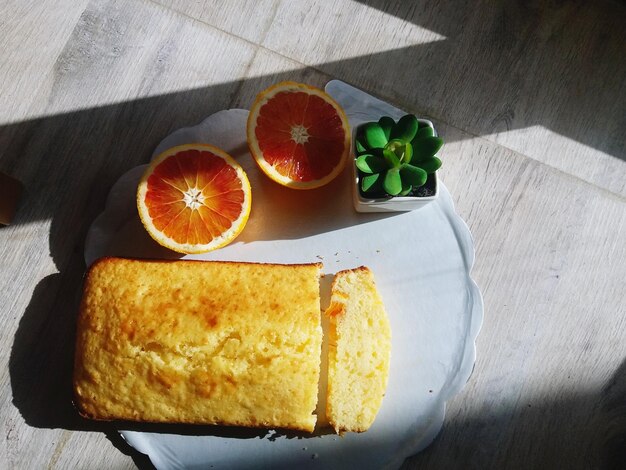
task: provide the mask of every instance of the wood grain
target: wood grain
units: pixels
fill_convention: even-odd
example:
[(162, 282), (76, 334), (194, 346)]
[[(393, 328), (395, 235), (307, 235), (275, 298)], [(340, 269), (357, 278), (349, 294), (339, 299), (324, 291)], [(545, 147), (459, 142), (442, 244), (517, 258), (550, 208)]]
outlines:
[(465, 217), (473, 234), (477, 250), (474, 276), (483, 293), (485, 304), (485, 322), (477, 343), (477, 363), (472, 377), (462, 393), (449, 402), (443, 431), (430, 448), (407, 463), (406, 468), (519, 468), (523, 461), (523, 468), (598, 468), (619, 462), (610, 456), (613, 439), (626, 429), (626, 413), (614, 396), (626, 397), (626, 309), (622, 279), (626, 272), (626, 246), (622, 240), (626, 229), (626, 205), (625, 200), (480, 138), (453, 138), (459, 130), (439, 124), (440, 134), (456, 141), (443, 151), (442, 179), (451, 190), (458, 211)]
[(113, 428), (83, 422), (72, 409), (69, 385), (75, 315), (84, 267), (82, 251), (86, 229), (102, 208), (110, 186), (125, 170), (147, 160), (153, 148), (170, 130), (199, 122), (201, 118), (227, 106), (254, 54), (255, 46), (205, 26), (149, 2), (129, 2), (94, 2), (85, 9), (57, 60), (46, 73), (52, 85), (39, 91), (35, 101), (44, 116), (2, 126), (0, 141), (3, 145), (1, 168), (24, 182), (26, 189), (13, 224), (0, 233), (1, 285), (10, 287), (2, 293), (2, 371), (0, 396), (7, 450), (0, 465), (6, 468), (133, 468), (133, 460), (112, 445), (129, 452)]
[(626, 215), (624, 153), (624, 117), (623, 5), (609, 2), (439, 2), (431, 4), (374, 1), (300, 2), (181, 2), (174, 0), (59, 2), (13, 2), (0, 5), (4, 49), (0, 53), (0, 170), (25, 182), (25, 190), (12, 225), (0, 229), (0, 345), (0, 468), (150, 468), (146, 458), (126, 447), (113, 427), (79, 419), (72, 407), (70, 386), (75, 316), (84, 269), (84, 233), (103, 207), (109, 188), (125, 170), (144, 162), (164, 135), (226, 107), (248, 107), (260, 89), (279, 80), (294, 79), (321, 86), (332, 77), (352, 82), (417, 113), (434, 115), (445, 142), (441, 175), (473, 233), (478, 254), (474, 274), (485, 296), (485, 322), (479, 338), (476, 370), (462, 393), (450, 401), (442, 433), (427, 450), (406, 462), (406, 468), (611, 468), (626, 460), (626, 316), (623, 280), (626, 274)]
[(2, 89), (0, 96), (0, 123), (6, 124), (38, 115), (45, 103), (34, 99), (39, 90), (50, 86), (51, 82), (44, 78), (52, 66), (71, 35), (77, 21), (87, 4), (87, 0), (55, 0), (46, 2), (26, 0), (11, 0), (3, 2), (0, 8), (0, 42), (3, 46), (1, 57), (0, 78)]
[(262, 42), (274, 18), (280, 0), (238, 0), (211, 2), (180, 0), (155, 0), (156, 2), (216, 28), (240, 37), (257, 44)]
[[(484, 136), (533, 158), (624, 196), (626, 192), (626, 112), (626, 32), (626, 7), (608, 2), (579, 2), (455, 1), (422, 3), (375, 0), (343, 1), (334, 2), (283, 2), (262, 45), (272, 50), (398, 103), (409, 106), (457, 126), (472, 135)], [(298, 36), (286, 38), (288, 28), (298, 28)]]

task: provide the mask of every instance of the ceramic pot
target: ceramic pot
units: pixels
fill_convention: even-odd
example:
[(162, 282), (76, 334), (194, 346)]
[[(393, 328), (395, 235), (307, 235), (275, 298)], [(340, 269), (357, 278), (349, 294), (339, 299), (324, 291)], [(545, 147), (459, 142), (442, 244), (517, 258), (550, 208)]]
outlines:
[[(361, 178), (359, 171), (356, 166), (356, 136), (360, 126), (353, 129), (351, 155), (351, 164), (353, 175), (353, 204), (357, 212), (398, 212), (416, 210), (437, 199), (438, 195), (438, 191), (437, 172), (428, 175), (428, 178), (425, 184), (417, 190), (418, 196), (394, 196), (386, 195), (379, 197), (373, 197), (363, 193), (360, 188)], [(431, 121), (424, 119), (418, 119), (419, 125), (426, 125), (432, 128), (436, 137), (437, 133)]]

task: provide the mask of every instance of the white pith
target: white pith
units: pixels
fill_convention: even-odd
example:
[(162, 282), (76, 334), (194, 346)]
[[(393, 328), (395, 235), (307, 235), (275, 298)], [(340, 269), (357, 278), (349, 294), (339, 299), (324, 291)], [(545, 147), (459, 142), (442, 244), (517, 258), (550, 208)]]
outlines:
[(301, 125), (294, 125), (291, 129), (291, 137), (294, 142), (298, 144), (303, 144), (309, 141), (309, 136), (308, 129)]
[(187, 191), (183, 192), (183, 200), (187, 206), (192, 210), (196, 210), (204, 204), (205, 198), (201, 191), (197, 187), (193, 187), (188, 189)]

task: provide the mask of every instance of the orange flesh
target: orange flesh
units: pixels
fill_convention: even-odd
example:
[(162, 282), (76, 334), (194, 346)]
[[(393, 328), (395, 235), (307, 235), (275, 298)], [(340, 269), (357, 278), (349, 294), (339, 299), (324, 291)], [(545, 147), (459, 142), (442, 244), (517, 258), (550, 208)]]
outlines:
[[(320, 179), (331, 173), (341, 160), (344, 149), (345, 131), (342, 126), (342, 121), (335, 108), (320, 97), (303, 92), (279, 92), (260, 108), (255, 130), (255, 134), (264, 159), (280, 173), (295, 181), (303, 182)], [(293, 138), (294, 128), (296, 133), (304, 130), (305, 142), (298, 142)]]
[[(244, 201), (244, 192), (236, 171), (221, 158), (208, 151), (186, 150), (168, 158), (158, 165), (148, 179), (145, 201), (150, 216), (156, 228), (167, 236), (180, 243), (206, 244), (230, 228), (232, 224), (241, 214)], [(185, 192), (192, 201), (194, 194), (201, 194), (196, 199), (196, 208), (191, 208), (185, 200)]]

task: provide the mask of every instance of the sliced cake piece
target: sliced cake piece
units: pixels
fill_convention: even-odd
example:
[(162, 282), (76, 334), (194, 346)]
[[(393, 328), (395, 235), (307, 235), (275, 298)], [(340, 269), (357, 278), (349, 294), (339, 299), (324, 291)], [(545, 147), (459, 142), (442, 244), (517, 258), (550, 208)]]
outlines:
[(106, 257), (95, 263), (88, 272), (78, 323), (74, 381), (76, 403), (82, 415), (94, 419), (290, 428), (312, 432), (315, 426), (322, 337), (319, 286), (321, 264), (295, 265), (189, 261), (145, 261)]
[(372, 424), (382, 403), (387, 384), (391, 349), (391, 330), (382, 300), (376, 288), (372, 272), (365, 266), (337, 273), (332, 285), (330, 306), (325, 313), (329, 320), (328, 341), (329, 347), (328, 366), (327, 418), (337, 433), (350, 432), (365, 432)]

